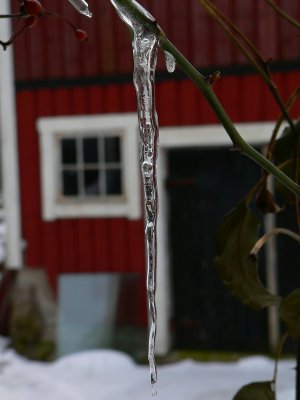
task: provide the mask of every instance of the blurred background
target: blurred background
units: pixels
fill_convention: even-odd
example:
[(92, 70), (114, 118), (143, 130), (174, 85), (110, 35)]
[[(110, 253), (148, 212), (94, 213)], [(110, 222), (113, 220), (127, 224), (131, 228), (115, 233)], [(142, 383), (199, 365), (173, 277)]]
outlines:
[[(0, 304), (0, 334), (11, 337), (15, 349), (31, 358), (44, 359), (92, 348), (114, 348), (127, 352), (138, 359), (144, 358), (147, 350), (147, 313), (145, 283), (145, 262), (142, 193), (138, 162), (138, 138), (135, 95), (132, 80), (133, 63), (129, 33), (108, 1), (89, 1), (93, 19), (80, 15), (66, 0), (44, 0), (43, 4), (47, 11), (57, 12), (88, 34), (88, 42), (80, 43), (69, 24), (54, 16), (42, 17), (34, 28), (26, 30), (0, 58), (1, 175), (0, 254), (1, 263)], [(245, 308), (227, 292), (213, 268), (213, 259), (216, 253), (216, 230), (223, 217), (250, 189), (261, 173), (259, 168), (237, 152), (232, 152), (229, 139), (195, 86), (177, 69), (172, 75), (166, 72), (164, 57), (160, 52), (156, 77), (156, 104), (161, 129), (158, 180), (160, 197), (157, 304), (158, 312), (157, 354), (164, 356), (175, 350), (266, 352), (274, 350), (280, 334), (280, 326), (276, 313), (256, 313)], [(140, 0), (142, 4), (152, 13), (171, 41), (206, 76), (220, 69), (222, 78), (214, 84), (214, 90), (231, 118), (238, 126), (242, 136), (258, 149), (263, 150), (272, 132), (273, 124), (280, 112), (267, 88), (244, 57), (195, 0)], [(251, 39), (266, 59), (271, 59), (274, 79), (285, 101), (300, 80), (300, 42), (296, 31), (261, 0), (215, 0), (215, 4)], [(262, 281), (283, 295), (299, 285), (298, 246), (284, 238), (269, 245), (260, 259)], [(300, 20), (300, 3), (289, 0), (281, 0), (279, 5), (296, 19)], [(19, 1), (2, 0), (0, 13), (18, 12)], [(279, 217), (278, 224), (293, 228), (294, 220), (292, 211), (287, 210), (285, 217)], [(1, 36), (9, 37), (10, 25), (1, 22)], [(265, 218), (266, 227), (275, 226), (276, 216)], [(293, 118), (300, 115), (295, 106)]]

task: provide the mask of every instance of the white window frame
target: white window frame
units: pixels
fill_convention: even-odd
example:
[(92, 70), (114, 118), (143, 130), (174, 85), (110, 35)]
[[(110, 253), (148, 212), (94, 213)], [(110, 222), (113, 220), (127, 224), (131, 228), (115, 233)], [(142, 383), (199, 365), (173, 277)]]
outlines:
[[(42, 219), (46, 221), (65, 218), (104, 217), (126, 217), (130, 219), (141, 219), (141, 199), (140, 178), (138, 154), (138, 125), (136, 113), (127, 113), (125, 114), (107, 114), (80, 116), (49, 117), (38, 119), (37, 126), (39, 134), (41, 173)], [(59, 192), (60, 142), (62, 138), (93, 136), (97, 137), (102, 136), (120, 136), (122, 167), (122, 176), (124, 193), (120, 196), (107, 196), (96, 198), (85, 198), (80, 200), (66, 197), (62, 199)]]

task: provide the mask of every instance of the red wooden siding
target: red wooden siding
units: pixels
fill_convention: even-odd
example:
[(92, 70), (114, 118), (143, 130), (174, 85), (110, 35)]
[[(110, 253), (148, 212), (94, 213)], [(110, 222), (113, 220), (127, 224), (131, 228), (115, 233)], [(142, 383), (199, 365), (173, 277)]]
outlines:
[[(19, 118), (19, 144), (23, 235), (27, 243), (24, 262), (31, 267), (46, 267), (51, 281), (55, 286), (57, 274), (65, 272), (99, 271), (140, 272), (144, 270), (144, 252), (143, 221), (129, 221), (123, 218), (113, 219), (69, 219), (52, 222), (42, 222), (41, 217), (40, 160), (38, 142), (38, 135), (36, 131), (36, 119), (41, 116), (135, 111), (135, 100), (132, 85), (127, 84), (103, 87), (83, 87), (68, 89), (21, 91), (17, 92), (17, 106)], [(240, 122), (276, 119), (280, 113), (266, 87), (260, 83), (260, 78), (253, 75), (222, 78), (215, 86), (215, 90), (221, 102), (234, 120)], [(157, 106), (160, 124), (164, 126), (215, 123), (216, 119), (206, 103), (192, 83), (186, 80), (162, 82), (157, 84)], [(275, 78), (279, 88), (285, 87), (286, 97), (300, 80), (300, 72), (285, 74), (277, 74)], [(299, 110), (299, 103), (294, 108)]]
[[(43, 18), (34, 29), (29, 30), (15, 42), (16, 67), (16, 80), (86, 77), (127, 74), (132, 71), (132, 60), (129, 33), (114, 11), (108, 0), (90, 2), (94, 15), (92, 20), (78, 14), (66, 0), (54, 0), (50, 2), (45, 0), (44, 4), (48, 9), (57, 11), (68, 17), (76, 26), (84, 29), (88, 32), (89, 40), (86, 44), (77, 41), (72, 30), (68, 25), (52, 17)], [(153, 13), (168, 36), (181, 51), (198, 67), (213, 65), (217, 67), (237, 63), (245, 63), (245, 59), (231, 44), (225, 35), (212, 19), (203, 10), (196, 0), (142, 0), (141, 2)], [(300, 44), (297, 30), (278, 17), (268, 5), (260, 0), (213, 0), (251, 39), (266, 58), (277, 60), (287, 60), (300, 59)], [(300, 1), (282, 0), (276, 3), (300, 21)], [(16, 10), (18, 2), (12, 0), (13, 9)], [(159, 69), (165, 69), (162, 60), (159, 61)]]
[[(59, 89), (55, 90), (25, 91), (19, 92), (17, 96), (17, 105), (19, 117), (19, 139), (22, 211), (23, 219), (23, 233), (27, 243), (26, 254), (26, 264), (30, 266), (45, 266), (48, 271), (50, 280), (55, 283), (57, 273), (68, 272), (99, 271), (144, 271), (144, 258), (143, 249), (144, 245), (142, 221), (128, 221), (124, 219), (104, 219), (64, 220), (53, 222), (41, 222), (41, 202), (39, 168), (39, 158), (38, 135), (35, 128), (36, 120), (40, 116), (55, 115), (78, 114), (93, 112), (107, 112), (109, 105), (115, 111), (123, 111), (109, 99), (113, 97), (110, 90), (102, 90), (106, 100), (99, 103), (99, 88), (79, 88), (74, 90)], [(129, 253), (128, 245), (130, 249), (136, 247), (135, 258)], [(119, 95), (120, 88), (112, 88), (114, 93)]]

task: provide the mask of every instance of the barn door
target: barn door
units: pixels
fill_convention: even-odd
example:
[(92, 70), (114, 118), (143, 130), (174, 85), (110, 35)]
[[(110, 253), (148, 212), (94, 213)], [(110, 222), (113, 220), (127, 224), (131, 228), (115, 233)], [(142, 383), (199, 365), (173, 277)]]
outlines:
[(171, 249), (171, 270), (173, 282), (174, 313), (173, 318), (174, 345), (178, 348), (192, 348), (218, 350), (260, 351), (268, 349), (267, 321), (265, 312), (258, 313), (248, 309), (232, 297), (224, 287), (213, 267), (213, 262), (216, 252), (216, 242), (215, 237), (218, 226), (225, 214), (233, 208), (245, 195), (260, 175), (260, 170), (247, 158), (226, 148), (209, 148), (205, 149), (189, 149), (171, 150), (168, 155), (169, 177), (167, 183), (170, 209), (169, 230)]

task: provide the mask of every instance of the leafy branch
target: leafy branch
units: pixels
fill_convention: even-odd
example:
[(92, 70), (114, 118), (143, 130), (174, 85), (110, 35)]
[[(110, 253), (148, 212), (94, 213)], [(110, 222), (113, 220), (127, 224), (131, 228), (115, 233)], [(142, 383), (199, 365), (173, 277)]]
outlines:
[[(278, 350), (273, 380), (265, 382), (254, 382), (245, 386), (235, 395), (234, 400), (242, 400), (253, 398), (275, 400), (275, 387), (277, 375), (277, 364), (283, 344), (288, 335), (300, 340), (300, 320), (299, 316), (300, 302), (300, 289), (292, 292), (283, 298), (279, 297), (276, 293), (270, 293), (260, 280), (257, 271), (257, 254), (266, 241), (273, 235), (285, 234), (300, 242), (300, 235), (284, 228), (277, 228), (267, 233), (258, 240), (257, 236), (262, 216), (258, 217), (249, 206), (256, 194), (256, 208), (263, 213), (275, 213), (283, 210), (274, 202), (272, 195), (267, 188), (267, 180), (268, 174), (272, 174), (280, 185), (293, 194), (298, 225), (300, 231), (299, 179), (300, 131), (300, 119), (296, 124), (292, 119), (289, 113), (290, 109), (298, 98), (300, 91), (297, 87), (284, 104), (270, 71), (270, 60), (265, 61), (252, 42), (209, 0), (197, 0), (214, 19), (255, 68), (269, 89), (277, 103), (281, 112), (273, 132), (267, 151), (267, 157), (263, 156), (245, 142), (235, 127), (212, 90), (211, 84), (218, 78), (219, 73), (212, 74), (208, 77), (201, 75), (169, 40), (152, 16), (147, 14), (134, 0), (111, 0), (114, 6), (119, 10), (120, 14), (129, 16), (129, 20), (138, 22), (144, 29), (153, 33), (159, 40), (160, 47), (172, 55), (185, 74), (195, 83), (232, 140), (235, 149), (246, 155), (263, 168), (265, 172), (239, 205), (226, 216), (219, 229), (218, 236), (219, 249), (215, 262), (216, 268), (224, 283), (228, 288), (240, 301), (257, 310), (265, 307), (278, 306), (281, 320), (285, 323), (287, 332), (283, 337)], [(271, 0), (266, 0), (269, 5), (284, 18), (298, 28), (298, 23), (285, 13)], [(287, 150), (285, 155), (279, 150), (279, 168), (272, 163), (273, 153), (278, 151), (279, 143), (284, 143)], [(284, 119), (288, 122), (288, 130), (285, 135), (277, 141), (277, 136)], [(293, 172), (288, 175), (282, 172), (292, 164)]]
[(160, 47), (166, 51), (173, 55), (178, 65), (189, 78), (193, 81), (200, 91), (215, 113), (217, 117), (230, 137), (236, 149), (247, 156), (259, 165), (270, 174), (292, 193), (296, 196), (300, 196), (300, 186), (296, 183), (262, 155), (252, 147), (242, 138), (216, 96), (206, 78), (197, 71), (193, 66), (169, 40), (156, 21), (147, 16), (138, 6), (137, 3), (130, 0), (113, 0), (117, 7), (127, 11), (125, 12), (131, 16), (142, 24), (144, 28), (156, 34), (159, 40)]

